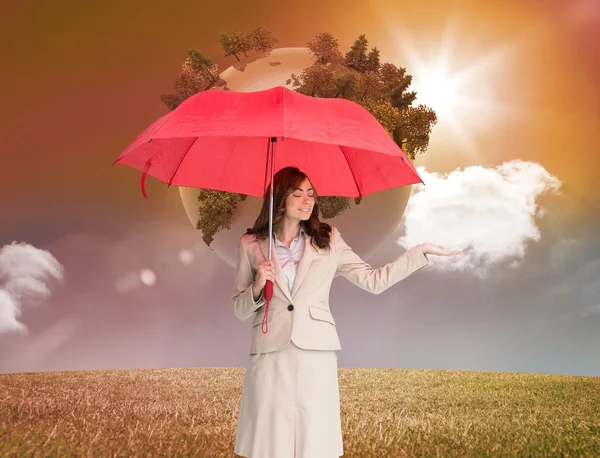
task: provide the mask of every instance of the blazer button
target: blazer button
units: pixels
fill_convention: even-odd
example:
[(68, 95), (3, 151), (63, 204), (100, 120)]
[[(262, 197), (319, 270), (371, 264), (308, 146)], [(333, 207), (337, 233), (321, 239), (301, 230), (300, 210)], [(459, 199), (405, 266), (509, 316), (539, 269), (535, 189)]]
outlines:
[(291, 311), (294, 309), (294, 306), (290, 304), (289, 306), (288, 304), (288, 310)]

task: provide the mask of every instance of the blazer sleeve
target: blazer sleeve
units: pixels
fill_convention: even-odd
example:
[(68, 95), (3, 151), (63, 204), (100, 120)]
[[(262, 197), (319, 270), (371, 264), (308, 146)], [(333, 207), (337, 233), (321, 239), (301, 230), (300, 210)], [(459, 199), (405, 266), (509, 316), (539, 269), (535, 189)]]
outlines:
[(252, 292), (252, 285), (255, 279), (254, 273), (248, 256), (245, 244), (242, 237), (238, 246), (233, 297), (234, 314), (239, 320), (244, 321), (252, 317), (255, 311), (266, 303), (262, 293), (255, 303)]
[(429, 261), (426, 255), (418, 245), (405, 252), (394, 261), (378, 269), (374, 269), (366, 262), (361, 259), (343, 240), (340, 233), (334, 226), (332, 229), (332, 236), (334, 243), (334, 247), (337, 258), (337, 270), (350, 281), (361, 288), (373, 294), (379, 294), (400, 281), (407, 278), (428, 265)]

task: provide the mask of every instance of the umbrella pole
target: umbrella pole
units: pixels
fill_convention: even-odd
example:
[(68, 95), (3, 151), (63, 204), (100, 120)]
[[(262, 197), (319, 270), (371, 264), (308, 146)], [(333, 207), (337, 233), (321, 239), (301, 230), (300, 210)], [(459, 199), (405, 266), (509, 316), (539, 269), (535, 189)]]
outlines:
[(273, 193), (274, 185), (273, 187), (274, 169), (274, 152), (275, 144), (277, 140), (274, 136), (269, 140), (272, 144), (271, 149), (270, 176), (270, 203), (269, 226), (269, 242), (268, 255), (269, 261), (272, 260), (272, 252), (271, 254), (272, 246), (272, 238), (273, 216), (273, 212), (274, 198)]
[[(270, 173), (271, 177), (270, 186), (270, 201), (269, 224), (268, 260), (272, 261), (272, 253), (273, 221), (273, 212), (274, 200), (273, 191), (274, 187), (273, 183), (274, 175), (274, 154), (275, 144), (277, 141), (276, 137), (270, 137), (271, 148)], [(265, 309), (265, 314), (263, 318), (263, 327), (266, 326), (266, 330), (262, 330), (265, 335), (268, 331), (268, 307), (273, 294), (273, 285), (271, 281), (267, 279), (264, 290), (264, 297), (267, 301)]]

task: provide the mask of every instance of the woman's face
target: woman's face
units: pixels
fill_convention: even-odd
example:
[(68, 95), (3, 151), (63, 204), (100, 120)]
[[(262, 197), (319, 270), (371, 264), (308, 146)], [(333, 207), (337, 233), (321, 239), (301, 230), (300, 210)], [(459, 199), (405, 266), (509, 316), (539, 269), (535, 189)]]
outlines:
[(315, 201), (312, 186), (309, 180), (305, 179), (296, 190), (289, 195), (286, 200), (286, 208), (285, 217), (294, 221), (305, 221), (309, 219), (313, 209)]

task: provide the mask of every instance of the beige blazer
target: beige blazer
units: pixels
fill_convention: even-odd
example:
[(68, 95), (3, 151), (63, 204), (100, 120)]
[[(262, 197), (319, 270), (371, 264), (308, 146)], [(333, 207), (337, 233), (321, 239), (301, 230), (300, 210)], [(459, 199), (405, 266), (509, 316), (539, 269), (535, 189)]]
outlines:
[(293, 288), (289, 291), (278, 260), (274, 243), (272, 245), (272, 259), (275, 269), (275, 282), (273, 286), (273, 296), (269, 304), (267, 334), (262, 333), (262, 323), (266, 302), (263, 298), (255, 304), (252, 294), (252, 288), (258, 265), (268, 259), (268, 239), (256, 241), (253, 235), (243, 234), (238, 247), (233, 300), (235, 317), (243, 321), (252, 318), (250, 354), (271, 352), (284, 349), (291, 340), (300, 348), (322, 350), (340, 350), (341, 346), (329, 302), (329, 293), (336, 271), (361, 288), (374, 294), (379, 294), (398, 282), (410, 276), (428, 264), (427, 257), (418, 245), (402, 254), (394, 261), (378, 269), (374, 269), (360, 258), (344, 241), (337, 229), (333, 226), (331, 237), (331, 249), (317, 249), (311, 244), (312, 238), (307, 235), (304, 252), (298, 265)]

